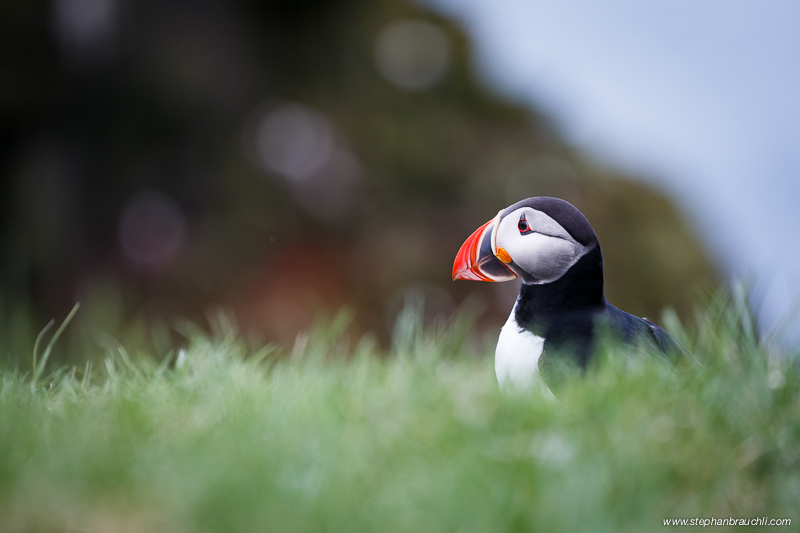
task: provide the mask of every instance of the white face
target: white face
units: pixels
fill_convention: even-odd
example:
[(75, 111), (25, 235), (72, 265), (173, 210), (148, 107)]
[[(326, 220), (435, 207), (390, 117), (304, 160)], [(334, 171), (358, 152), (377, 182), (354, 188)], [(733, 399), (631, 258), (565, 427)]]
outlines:
[[(527, 282), (541, 284), (552, 282), (563, 276), (589, 249), (576, 241), (561, 225), (544, 213), (529, 207), (522, 207), (510, 213), (501, 220), (499, 224), (495, 224), (495, 229), (492, 240), (492, 250), (496, 255), (501, 247), (514, 262), (508, 266), (516, 270), (522, 269), (526, 275), (520, 276)], [(501, 251), (499, 257), (503, 260)]]

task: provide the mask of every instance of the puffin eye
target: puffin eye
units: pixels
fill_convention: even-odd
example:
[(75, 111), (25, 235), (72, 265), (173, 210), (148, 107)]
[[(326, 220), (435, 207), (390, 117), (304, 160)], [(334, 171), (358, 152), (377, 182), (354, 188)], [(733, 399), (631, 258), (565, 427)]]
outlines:
[(520, 216), (520, 219), (518, 223), (518, 228), (520, 232), (520, 234), (524, 235), (529, 233), (533, 233), (529, 226), (525, 216), (524, 214)]

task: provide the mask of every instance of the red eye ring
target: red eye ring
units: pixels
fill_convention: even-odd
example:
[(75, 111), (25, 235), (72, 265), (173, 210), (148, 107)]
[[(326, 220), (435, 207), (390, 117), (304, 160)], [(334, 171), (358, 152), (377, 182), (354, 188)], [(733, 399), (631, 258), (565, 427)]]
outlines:
[(533, 232), (530, 228), (528, 223), (524, 214), (520, 216), (520, 219), (518, 223), (518, 228), (521, 234), (523, 235), (528, 234)]

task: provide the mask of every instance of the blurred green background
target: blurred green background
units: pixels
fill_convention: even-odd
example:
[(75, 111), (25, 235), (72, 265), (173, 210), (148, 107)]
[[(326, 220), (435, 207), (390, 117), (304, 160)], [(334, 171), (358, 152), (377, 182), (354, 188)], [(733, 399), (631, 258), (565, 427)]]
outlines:
[(160, 1), (64, 0), (52, 1), (0, 1), (0, 254), (3, 357), (17, 363), (28, 354), (37, 333), (51, 317), (63, 317), (77, 300), (83, 304), (67, 343), (85, 358), (100, 351), (97, 333), (145, 339), (157, 353), (170, 349), (170, 325), (183, 316), (201, 323), (209, 308), (231, 309), (245, 330), (263, 340), (289, 343), (323, 311), (351, 307), (357, 330), (388, 339), (395, 316), (410, 293), (425, 297), (427, 319), (450, 314), (467, 299), (483, 311), (480, 325), (496, 330), (509, 312), (518, 286), (450, 281), (453, 256), (468, 234), (508, 205), (527, 196), (550, 195), (567, 199), (584, 212), (597, 231), (605, 254), (607, 298), (616, 305), (636, 314), (657, 317), (665, 305), (689, 314), (698, 287), (718, 280), (716, 268), (674, 205), (661, 192), (597, 164), (564, 141), (556, 126), (538, 111), (500, 98), (482, 85), (472, 68), (470, 42), (458, 25), (413, 3), (398, 0), (358, 1)]

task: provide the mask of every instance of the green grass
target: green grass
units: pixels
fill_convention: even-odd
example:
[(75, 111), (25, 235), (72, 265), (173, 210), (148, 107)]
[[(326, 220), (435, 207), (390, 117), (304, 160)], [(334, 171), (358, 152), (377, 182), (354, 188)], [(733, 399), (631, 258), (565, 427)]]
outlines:
[(584, 376), (568, 378), (554, 402), (536, 391), (505, 394), (496, 389), (490, 345), (469, 341), (470, 317), (424, 329), (414, 311), (404, 314), (396, 328), (394, 349), (384, 354), (368, 338), (354, 345), (344, 335), (346, 316), (319, 326), (289, 350), (271, 347), (251, 353), (230, 325), (220, 324), (215, 335), (192, 334), (180, 356), (164, 364), (115, 348), (101, 369), (85, 372), (63, 369), (50, 374), (4, 370), (0, 387), (0, 531), (460, 531), (661, 531), (663, 517), (788, 517), (800, 524), (800, 374), (795, 364), (757, 339), (747, 307), (724, 293), (711, 302), (687, 334), (673, 318), (669, 325), (694, 352), (699, 362), (632, 359), (612, 352)]

